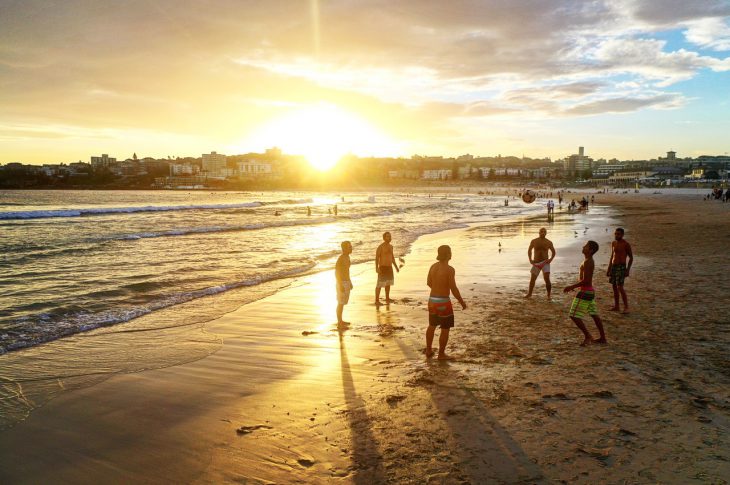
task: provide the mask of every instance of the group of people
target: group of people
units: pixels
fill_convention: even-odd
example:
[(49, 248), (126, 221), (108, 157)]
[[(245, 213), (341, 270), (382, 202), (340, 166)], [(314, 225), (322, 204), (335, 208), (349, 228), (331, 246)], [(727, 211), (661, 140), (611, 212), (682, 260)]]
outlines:
[[(451, 294), (465, 310), (467, 305), (460, 293), (455, 280), (455, 270), (449, 263), (452, 256), (451, 248), (447, 245), (438, 246), (436, 261), (429, 269), (426, 282), (430, 290), (428, 302), (428, 323), (425, 352), (427, 358), (433, 357), (434, 353), (432, 346), (436, 329), (440, 328), (437, 359), (442, 360), (453, 359), (446, 352), (450, 329), (454, 327), (454, 315)], [(579, 289), (570, 306), (569, 316), (585, 337), (581, 346), (607, 343), (605, 331), (596, 306), (593, 279), (595, 268), (594, 256), (599, 249), (598, 243), (590, 239), (581, 249), (584, 259), (579, 269), (579, 278), (577, 282), (564, 288), (565, 294)], [(628, 298), (624, 287), (625, 279), (629, 276), (634, 257), (631, 246), (624, 238), (624, 228), (617, 228), (614, 233), (614, 240), (611, 245), (611, 253), (606, 274), (613, 289), (614, 304), (609, 311), (629, 312)], [(550, 265), (557, 253), (552, 242), (547, 237), (547, 230), (541, 227), (538, 238), (532, 240), (528, 248), (528, 258), (531, 265), (529, 287), (525, 298), (532, 297), (537, 277), (543, 273), (548, 300), (551, 298)], [(385, 302), (390, 303), (390, 288), (394, 283), (394, 271), (399, 271), (391, 243), (391, 234), (387, 231), (383, 236), (383, 243), (378, 246), (375, 257), (375, 268), (378, 275), (375, 293), (375, 305), (380, 305), (380, 290), (385, 287)], [(353, 287), (349, 272), (352, 243), (344, 240), (341, 244), (342, 252), (335, 266), (338, 327), (350, 325), (342, 317), (344, 306), (348, 303), (350, 293)], [(593, 337), (582, 320), (588, 316), (592, 318), (599, 333), (598, 339)]]
[(730, 200), (730, 188), (724, 190), (720, 187), (713, 187), (712, 192), (705, 197), (705, 200), (713, 200), (711, 199), (720, 200), (726, 202)]

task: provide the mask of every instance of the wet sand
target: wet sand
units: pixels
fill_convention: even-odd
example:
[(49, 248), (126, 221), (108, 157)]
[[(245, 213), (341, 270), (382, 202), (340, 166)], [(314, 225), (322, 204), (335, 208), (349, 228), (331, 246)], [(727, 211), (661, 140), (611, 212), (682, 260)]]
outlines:
[[(587, 214), (569, 215), (559, 211), (552, 226), (541, 219), (453, 231), (421, 237), (414, 245), (392, 291), (396, 303), (378, 308), (372, 304), (375, 274), (371, 264), (353, 267), (354, 295), (344, 314), (353, 325), (341, 332), (334, 325), (332, 272), (305, 277), (288, 289), (241, 308), (205, 326), (204, 341), (213, 336), (223, 342), (215, 353), (190, 363), (154, 370), (116, 375), (90, 387), (63, 392), (11, 428), (0, 432), (0, 481), (6, 483), (138, 482), (351, 483), (722, 483), (730, 473), (728, 431), (730, 411), (729, 362), (730, 283), (722, 277), (730, 259), (722, 244), (730, 235), (730, 206), (693, 196), (597, 195), (611, 210), (593, 209)], [(457, 312), (449, 349), (460, 360), (447, 363), (427, 360), (422, 353), (427, 318), (425, 276), (440, 243), (452, 245), (458, 284), (470, 308)], [(566, 316), (571, 297), (561, 289), (576, 280), (581, 246), (588, 239), (598, 240), (596, 290), (610, 345), (579, 348), (581, 334)], [(638, 258), (627, 284), (632, 311), (628, 316), (608, 312), (611, 290), (604, 276), (614, 224), (622, 224)], [(522, 299), (528, 281), (527, 244), (545, 224), (559, 252), (553, 266), (554, 299), (548, 303), (540, 277), (532, 301)]]

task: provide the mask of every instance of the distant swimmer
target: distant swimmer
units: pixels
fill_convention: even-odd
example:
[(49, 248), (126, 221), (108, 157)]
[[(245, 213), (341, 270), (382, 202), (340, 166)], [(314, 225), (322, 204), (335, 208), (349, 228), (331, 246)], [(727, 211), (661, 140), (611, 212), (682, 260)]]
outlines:
[(381, 288), (385, 288), (385, 294), (386, 304), (391, 303), (390, 294), (390, 288), (394, 283), (393, 266), (399, 273), (399, 269), (395, 259), (392, 245), (390, 243), (392, 238), (390, 232), (385, 232), (382, 237), (384, 242), (379, 245), (376, 251), (375, 262), (375, 268), (378, 275), (375, 293), (375, 305), (380, 305), (379, 299)]
[[(579, 288), (581, 289), (574, 298), (569, 312), (569, 316), (582, 332), (585, 337), (580, 346), (586, 346), (595, 343), (605, 344), (607, 341), (602, 322), (598, 314), (595, 302), (595, 292), (592, 285), (592, 281), (595, 265), (593, 255), (599, 250), (599, 245), (594, 241), (589, 241), (582, 247), (582, 252), (585, 258), (580, 267), (579, 273), (580, 281), (564, 288), (565, 294)], [(599, 332), (600, 338), (594, 340), (582, 320), (587, 315), (591, 316)]]
[(339, 326), (349, 325), (350, 323), (343, 320), (342, 315), (344, 307), (349, 301), (350, 293), (353, 287), (350, 277), (349, 271), (350, 267), (350, 258), (349, 256), (352, 252), (352, 246), (350, 241), (343, 241), (341, 244), (342, 253), (336, 262), (335, 269), (337, 303), (337, 308), (336, 312)]
[(613, 289), (614, 305), (610, 310), (613, 311), (619, 311), (619, 294), (623, 300), (624, 308), (623, 313), (629, 313), (629, 308), (627, 296), (624, 287), (625, 278), (629, 277), (630, 270), (633, 263), (633, 255), (631, 246), (624, 238), (624, 228), (617, 228), (614, 233), (615, 240), (611, 244), (611, 254), (608, 267), (607, 274)]
[(339, 215), (338, 214), (338, 209), (337, 204), (335, 204), (333, 210), (335, 216)]
[(464, 310), (468, 307), (461, 296), (455, 281), (455, 270), (448, 263), (452, 256), (450, 246), (444, 245), (438, 248), (437, 262), (430, 267), (427, 279), (427, 284), (431, 289), (428, 303), (429, 321), (426, 337), (426, 346), (425, 353), (427, 358), (431, 358), (434, 354), (432, 347), (436, 327), (440, 327), (438, 360), (449, 360), (453, 358), (445, 353), (450, 331), (454, 324), (454, 315), (450, 294), (453, 294)]
[(276, 216), (280, 216), (281, 215), (280, 211), (276, 210), (274, 215)]
[(307, 215), (310, 216), (311, 216), (311, 209), (308, 205), (307, 207)]
[[(536, 280), (538, 276), (542, 271), (547, 291), (547, 298), (551, 299), (550, 264), (556, 255), (556, 251), (551, 241), (546, 238), (547, 231), (544, 227), (539, 230), (539, 237), (532, 240), (528, 248), (528, 258), (532, 266), (530, 271), (531, 275), (528, 292), (524, 297), (529, 299), (532, 295)], [(550, 251), (551, 255), (547, 255)]]

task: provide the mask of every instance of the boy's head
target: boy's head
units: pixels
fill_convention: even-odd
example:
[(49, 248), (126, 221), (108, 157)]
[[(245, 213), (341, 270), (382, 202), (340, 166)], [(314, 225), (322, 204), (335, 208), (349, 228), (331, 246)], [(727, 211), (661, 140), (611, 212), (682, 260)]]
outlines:
[(624, 229), (619, 227), (614, 231), (615, 240), (620, 240), (623, 238), (624, 234)]
[(343, 254), (349, 255), (352, 251), (352, 246), (351, 242), (346, 240), (341, 243), (341, 247)]
[(547, 232), (546, 228), (541, 228), (539, 231), (539, 237), (541, 238), (545, 238), (547, 234)]
[(390, 242), (391, 240), (391, 236), (390, 232), (384, 232), (382, 237), (385, 242)]
[(438, 251), (437, 260), (441, 262), (446, 262), (450, 260), (452, 255), (450, 246), (446, 245), (441, 245), (443, 246), (439, 246)]
[(598, 243), (592, 240), (590, 240), (584, 245), (582, 253), (587, 256), (592, 256), (599, 250), (599, 246)]

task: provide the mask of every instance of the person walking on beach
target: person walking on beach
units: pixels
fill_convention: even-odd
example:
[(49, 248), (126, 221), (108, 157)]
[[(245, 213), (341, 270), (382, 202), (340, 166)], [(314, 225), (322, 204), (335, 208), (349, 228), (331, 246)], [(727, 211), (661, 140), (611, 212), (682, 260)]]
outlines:
[[(539, 237), (532, 240), (528, 248), (528, 258), (532, 266), (530, 271), (531, 275), (528, 292), (524, 298), (531, 298), (537, 277), (542, 271), (545, 283), (548, 301), (551, 297), (550, 264), (556, 255), (556, 251), (551, 241), (546, 238), (547, 231), (544, 227), (539, 230)], [(550, 251), (550, 256), (547, 255)]]
[[(580, 267), (579, 274), (580, 281), (563, 289), (565, 293), (570, 292), (577, 288), (581, 289), (574, 298), (569, 312), (569, 316), (582, 332), (585, 337), (580, 346), (586, 346), (595, 343), (607, 344), (607, 340), (600, 316), (598, 314), (595, 302), (595, 293), (592, 283), (592, 279), (595, 267), (593, 256), (598, 250), (599, 246), (597, 242), (590, 240), (582, 247), (582, 252), (585, 258)], [(582, 320), (587, 314), (591, 316), (599, 332), (600, 337), (594, 340)]]
[(448, 264), (452, 256), (451, 249), (448, 245), (443, 245), (438, 248), (437, 258), (438, 262), (431, 265), (427, 278), (427, 284), (431, 289), (428, 303), (429, 325), (426, 334), (426, 346), (425, 353), (427, 358), (431, 358), (433, 354), (432, 345), (436, 328), (440, 326), (438, 360), (450, 360), (454, 359), (445, 352), (448, 341), (450, 330), (454, 325), (454, 317), (450, 294), (454, 295), (464, 310), (468, 307), (461, 296), (455, 281), (455, 269)]
[(382, 235), (384, 242), (379, 245), (376, 251), (375, 262), (375, 268), (378, 275), (375, 293), (375, 305), (378, 306), (381, 304), (379, 300), (381, 288), (385, 287), (385, 294), (386, 304), (391, 303), (390, 294), (390, 288), (394, 283), (394, 279), (393, 266), (399, 273), (399, 269), (394, 256), (393, 248), (391, 244), (391, 236), (390, 232), (386, 232)]
[(611, 253), (607, 273), (610, 282), (613, 288), (614, 306), (610, 308), (610, 311), (620, 311), (619, 294), (623, 302), (624, 308), (622, 313), (626, 314), (629, 313), (629, 308), (627, 296), (624, 286), (625, 278), (629, 277), (630, 271), (633, 261), (633, 255), (631, 245), (624, 238), (624, 228), (617, 228), (614, 233), (615, 240), (611, 244)]
[(342, 315), (344, 307), (348, 302), (350, 293), (353, 287), (350, 277), (349, 271), (350, 267), (350, 258), (349, 256), (352, 252), (352, 244), (348, 241), (343, 241), (341, 244), (342, 253), (337, 260), (335, 267), (336, 288), (337, 298), (337, 311), (338, 327), (351, 324), (343, 320)]

